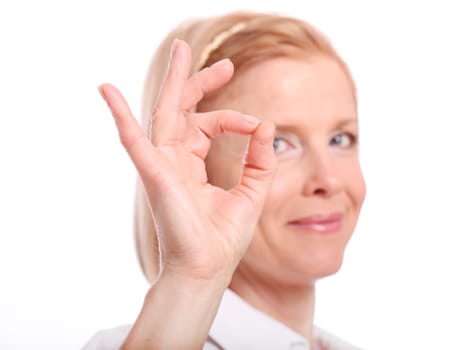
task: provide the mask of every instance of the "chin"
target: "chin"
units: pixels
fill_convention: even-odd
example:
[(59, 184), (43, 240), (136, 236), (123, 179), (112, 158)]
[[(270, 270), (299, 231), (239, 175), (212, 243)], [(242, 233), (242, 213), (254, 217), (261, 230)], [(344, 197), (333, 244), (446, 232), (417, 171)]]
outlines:
[(335, 251), (329, 251), (321, 252), (318, 254), (314, 251), (299, 262), (301, 266), (296, 266), (297, 277), (307, 282), (313, 283), (321, 279), (335, 274), (339, 271), (343, 263), (344, 251), (333, 252)]
[(314, 279), (317, 280), (336, 274), (340, 269), (342, 265), (343, 261), (343, 259), (332, 259), (331, 261), (324, 263), (320, 264), (320, 266), (315, 269), (315, 272)]

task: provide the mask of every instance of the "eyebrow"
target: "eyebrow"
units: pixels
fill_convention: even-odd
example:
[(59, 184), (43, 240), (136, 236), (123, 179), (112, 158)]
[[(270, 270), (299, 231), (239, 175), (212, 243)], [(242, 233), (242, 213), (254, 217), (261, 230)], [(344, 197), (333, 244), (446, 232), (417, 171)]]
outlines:
[(351, 124), (353, 123), (358, 124), (358, 118), (348, 118), (350, 119), (345, 119), (340, 121), (336, 124), (338, 128), (339, 127), (342, 127), (348, 125), (346, 124)]
[[(358, 118), (356, 117), (354, 118), (349, 118), (337, 121), (336, 125), (335, 123), (335, 128), (340, 128), (346, 126), (350, 124), (358, 124)], [(276, 123), (275, 122), (276, 128), (276, 129), (284, 131), (295, 131), (299, 126), (295, 124), (282, 124), (280, 122)]]

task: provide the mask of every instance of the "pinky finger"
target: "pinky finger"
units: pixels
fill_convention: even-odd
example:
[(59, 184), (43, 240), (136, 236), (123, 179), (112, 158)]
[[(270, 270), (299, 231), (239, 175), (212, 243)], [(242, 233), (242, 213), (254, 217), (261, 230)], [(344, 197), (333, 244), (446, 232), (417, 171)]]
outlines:
[(116, 124), (119, 133), (119, 137), (122, 144), (126, 149), (128, 151), (131, 145), (134, 144), (137, 139), (145, 137), (144, 133), (136, 120), (132, 114), (130, 109), (125, 99), (118, 89), (110, 84), (101, 84), (98, 88), (101, 95), (107, 104), (111, 112)]
[(151, 154), (153, 154), (153, 147), (140, 126), (136, 119), (132, 114), (127, 102), (119, 90), (112, 85), (108, 84), (99, 85), (99, 91), (101, 95), (106, 102), (111, 112), (116, 124), (118, 131), (120, 140), (141, 176), (148, 169), (151, 161)]

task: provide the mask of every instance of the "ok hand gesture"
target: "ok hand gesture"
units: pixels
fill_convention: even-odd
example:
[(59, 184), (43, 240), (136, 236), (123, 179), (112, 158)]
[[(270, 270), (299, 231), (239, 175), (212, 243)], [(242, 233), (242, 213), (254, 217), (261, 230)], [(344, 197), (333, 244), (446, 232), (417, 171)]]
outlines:
[[(272, 145), (274, 125), (232, 110), (220, 110), (204, 113), (190, 113), (205, 94), (219, 88), (228, 82), (233, 73), (232, 63), (226, 58), (188, 78), (192, 58), (190, 49), (184, 41), (176, 40), (173, 45), (168, 71), (152, 115), (151, 138), (147, 137), (134, 117), (121, 93), (113, 85), (105, 84), (100, 86), (100, 92), (107, 103), (115, 120), (120, 139), (141, 177), (155, 221), (160, 249), (162, 274), (169, 272), (191, 279), (202, 280), (222, 278), (228, 280), (245, 252), (251, 239), (271, 181), (275, 166), (275, 158)], [(204, 160), (214, 137), (226, 132), (249, 135), (250, 139), (239, 183), (231, 190), (224, 190), (208, 183)]]

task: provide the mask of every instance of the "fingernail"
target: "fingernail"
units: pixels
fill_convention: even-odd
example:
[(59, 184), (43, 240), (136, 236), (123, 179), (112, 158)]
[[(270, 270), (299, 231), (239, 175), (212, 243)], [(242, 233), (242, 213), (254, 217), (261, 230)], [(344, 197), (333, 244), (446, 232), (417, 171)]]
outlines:
[(223, 59), (218, 61), (211, 65), (211, 67), (215, 67), (227, 65), (230, 61), (230, 59), (229, 58), (225, 58)]
[(260, 122), (261, 121), (257, 118), (256, 117), (244, 114), (243, 115), (244, 120), (248, 122), (250, 124), (254, 125), (258, 125)]
[(100, 86), (99, 84), (98, 89), (98, 90), (102, 98), (106, 101), (106, 97), (104, 91), (101, 84)]

